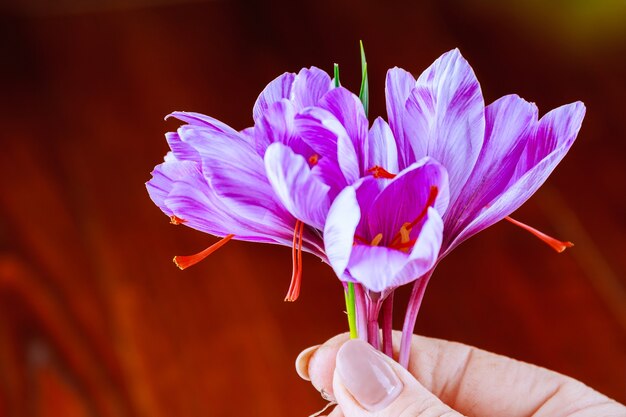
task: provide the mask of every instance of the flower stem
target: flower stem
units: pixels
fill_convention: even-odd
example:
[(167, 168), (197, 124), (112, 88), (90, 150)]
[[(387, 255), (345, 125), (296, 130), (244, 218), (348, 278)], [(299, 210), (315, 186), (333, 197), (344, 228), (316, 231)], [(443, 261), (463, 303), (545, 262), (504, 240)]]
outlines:
[(389, 356), (389, 357), (393, 358), (392, 328), (393, 328), (393, 312), (394, 292), (392, 291), (386, 298), (383, 303), (382, 308), (383, 321), (382, 326), (383, 352)]
[(416, 320), (428, 282), (432, 274), (433, 270), (432, 269), (421, 277), (414, 283), (411, 295), (408, 303), (402, 331), (402, 336), (399, 355), (399, 363), (404, 367), (408, 369), (409, 358), (410, 356), (411, 342)]
[(345, 292), (346, 308), (348, 317), (348, 321), (350, 334), (350, 338), (354, 339), (358, 337), (356, 322), (355, 299), (355, 292), (354, 283), (348, 282)]
[(380, 350), (380, 333), (379, 329), (378, 316), (380, 311), (381, 303), (381, 298), (379, 293), (368, 292), (367, 303), (368, 304), (367, 309), (368, 337), (368, 341), (375, 349)]
[(355, 284), (355, 304), (356, 310), (357, 328), (357, 332), (359, 339), (366, 341), (368, 340), (367, 329), (367, 315), (365, 295), (364, 290), (361, 284)]

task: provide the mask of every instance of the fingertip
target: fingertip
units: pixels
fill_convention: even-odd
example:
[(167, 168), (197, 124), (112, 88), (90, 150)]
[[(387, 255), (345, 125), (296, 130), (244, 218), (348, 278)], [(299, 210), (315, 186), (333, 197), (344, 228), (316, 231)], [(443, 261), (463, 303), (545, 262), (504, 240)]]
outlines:
[(315, 350), (311, 355), (308, 362), (307, 374), (312, 384), (316, 389), (324, 394), (330, 400), (334, 399), (332, 384), (337, 352), (342, 345), (349, 339), (349, 335), (345, 334), (341, 334), (330, 339)]
[(309, 375), (309, 363), (313, 355), (321, 345), (316, 345), (308, 348), (302, 351), (297, 357), (295, 362), (296, 372), (302, 379), (306, 381), (310, 381), (311, 379)]
[(421, 385), (407, 370), (387, 356), (374, 349), (366, 343), (358, 341), (351, 341), (343, 345), (338, 354), (334, 379), (334, 394), (339, 405), (345, 414), (352, 417), (380, 416), (417, 415), (447, 415), (452, 416), (462, 416), (454, 411)]
[(364, 341), (355, 339), (347, 342), (340, 348), (337, 354), (335, 378), (335, 388), (339, 386), (348, 391), (356, 402), (369, 411), (375, 412), (384, 408), (396, 399), (404, 389), (404, 384), (398, 376), (395, 367), (399, 367), (399, 365)]

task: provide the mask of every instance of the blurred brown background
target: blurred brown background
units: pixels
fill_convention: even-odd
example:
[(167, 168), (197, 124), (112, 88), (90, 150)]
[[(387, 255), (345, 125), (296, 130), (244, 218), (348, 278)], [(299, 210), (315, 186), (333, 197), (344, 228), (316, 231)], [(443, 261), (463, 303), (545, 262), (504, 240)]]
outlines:
[(329, 267), (306, 255), (302, 297), (294, 304), (283, 303), (291, 271), (289, 248), (232, 242), (198, 266), (181, 273), (171, 262), (172, 255), (196, 253), (214, 239), (185, 227), (174, 227), (150, 201), (143, 185), (168, 149), (163, 134), (177, 124), (162, 117), (173, 110), (203, 111), (241, 129), (251, 124), (251, 106), (263, 86), (280, 73), (314, 65), (331, 72), (333, 62), (341, 63), (343, 83), (356, 91), (359, 79), (358, 39), (364, 40), (368, 57), (373, 115), (384, 115), (384, 78), (386, 69), (397, 65), (418, 74), (443, 52), (458, 46), (477, 72), (487, 103), (511, 91), (537, 103), (542, 112), (580, 98), (589, 108), (578, 142), (546, 185), (515, 217), (558, 237), (576, 242), (576, 247), (558, 255), (530, 235), (507, 223), (498, 224), (467, 242), (440, 265), (430, 285), (416, 329), (421, 334), (460, 341), (566, 373), (623, 402), (626, 398), (626, 59), (626, 4), (621, 1), (562, 1), (550, 2), (432, 1), (396, 3), (381, 1), (215, 1), (211, 2), (32, 0), (0, 4), (0, 120), (2, 124), (0, 156), (0, 416), (305, 416), (325, 404), (314, 389), (296, 376), (292, 364), (299, 350), (346, 330), (341, 288)]

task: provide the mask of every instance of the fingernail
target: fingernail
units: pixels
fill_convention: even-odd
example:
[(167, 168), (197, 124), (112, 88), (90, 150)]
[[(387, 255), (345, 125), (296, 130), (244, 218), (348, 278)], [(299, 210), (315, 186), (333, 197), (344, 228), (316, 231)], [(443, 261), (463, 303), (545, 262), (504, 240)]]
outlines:
[(320, 345), (316, 345), (308, 348), (302, 351), (298, 356), (295, 363), (297, 373), (300, 377), (306, 381), (310, 381), (309, 370), (308, 372), (309, 362), (311, 357), (314, 352), (318, 349)]
[(370, 411), (379, 411), (391, 403), (402, 391), (403, 385), (393, 370), (380, 353), (364, 341), (354, 339), (347, 342), (341, 347), (337, 355), (336, 366), (337, 371), (345, 387), (360, 404), (364, 408)]

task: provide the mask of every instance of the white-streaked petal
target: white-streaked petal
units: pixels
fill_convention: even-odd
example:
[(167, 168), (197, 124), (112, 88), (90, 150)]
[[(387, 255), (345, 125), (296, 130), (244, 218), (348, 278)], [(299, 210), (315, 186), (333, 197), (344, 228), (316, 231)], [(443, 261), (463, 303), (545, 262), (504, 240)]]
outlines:
[(330, 208), (324, 229), (324, 238), (325, 250), (330, 264), (333, 268), (338, 277), (343, 276), (349, 261), (354, 241), (355, 232), (361, 218), (361, 211), (357, 199), (355, 187), (348, 186), (337, 196)]
[(451, 201), (455, 201), (462, 189), (476, 162), (483, 144), (485, 124), (483, 99), (479, 84), (471, 67), (456, 49), (441, 56), (419, 77), (406, 103), (406, 112), (403, 121), (405, 139), (410, 142), (416, 160), (426, 156), (431, 156), (445, 166), (449, 173)]
[(381, 167), (391, 173), (399, 173), (397, 145), (392, 132), (389, 126), (383, 119), (379, 117), (374, 122), (369, 132), (369, 142), (367, 158), (365, 165), (365, 170), (369, 170), (375, 166)]
[(329, 191), (330, 187), (322, 182), (317, 176), (313, 175), (307, 161), (300, 155), (296, 154), (288, 147), (280, 143), (273, 143), (266, 151), (264, 160), (268, 179), (282, 204), (294, 217), (318, 229), (323, 229), (327, 213), (330, 206)]

